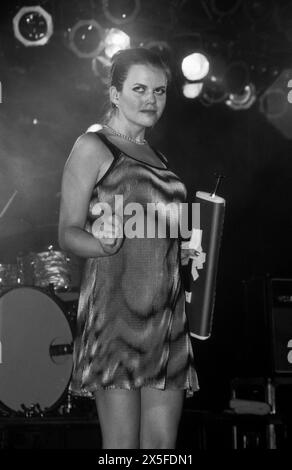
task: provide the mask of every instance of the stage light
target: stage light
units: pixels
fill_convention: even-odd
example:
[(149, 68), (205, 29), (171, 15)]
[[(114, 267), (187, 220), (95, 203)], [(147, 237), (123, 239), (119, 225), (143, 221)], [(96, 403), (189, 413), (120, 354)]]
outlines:
[(129, 48), (130, 46), (130, 37), (124, 32), (120, 30), (115, 28), (110, 28), (112, 29), (107, 30), (104, 41), (104, 51), (105, 55), (109, 58), (112, 58), (114, 54), (118, 52), (119, 50), (123, 50)]
[(118, 25), (128, 23), (134, 21), (140, 10), (141, 5), (139, 0), (102, 0), (102, 6), (103, 12), (106, 18), (113, 23)]
[(188, 80), (193, 81), (201, 80), (206, 77), (209, 71), (209, 62), (206, 56), (200, 53), (192, 53), (183, 59), (181, 66), (184, 77)]
[(244, 91), (240, 94), (230, 94), (225, 102), (227, 106), (228, 106), (234, 110), (241, 110), (248, 109), (253, 105), (256, 100), (256, 90), (254, 84), (250, 83), (250, 84), (245, 86)]
[(103, 48), (103, 44), (104, 30), (95, 19), (90, 19), (88, 20), (81, 20), (77, 22), (69, 32), (69, 46), (74, 53), (79, 57), (84, 58), (91, 58), (95, 57), (100, 53)]
[(32, 6), (30, 7), (22, 7), (18, 12), (13, 19), (13, 28), (15, 37), (23, 44), (26, 46), (43, 46), (48, 42), (53, 32), (53, 23), (51, 15), (44, 10), (41, 6)]
[(292, 72), (292, 68), (284, 68), (280, 74), (259, 97), (259, 110), (267, 120), (281, 135), (287, 139), (292, 140), (292, 111), (291, 98)]
[(261, 97), (260, 104), (260, 108), (261, 112), (265, 114), (269, 118), (276, 119), (281, 117), (285, 115), (289, 104), (286, 89), (278, 88), (274, 87), (267, 90)]
[(183, 94), (186, 98), (190, 99), (194, 99), (198, 97), (201, 93), (203, 87), (203, 83), (202, 82), (199, 82), (195, 83), (185, 83), (183, 86)]

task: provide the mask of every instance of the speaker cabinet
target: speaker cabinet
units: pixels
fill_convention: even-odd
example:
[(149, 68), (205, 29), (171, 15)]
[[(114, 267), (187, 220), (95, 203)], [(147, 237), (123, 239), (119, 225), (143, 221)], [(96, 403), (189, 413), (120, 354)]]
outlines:
[(258, 375), (275, 374), (292, 374), (292, 279), (274, 278), (265, 277), (251, 280), (244, 282), (245, 315), (244, 328), (244, 334), (243, 348), (245, 352), (245, 365), (250, 373)]

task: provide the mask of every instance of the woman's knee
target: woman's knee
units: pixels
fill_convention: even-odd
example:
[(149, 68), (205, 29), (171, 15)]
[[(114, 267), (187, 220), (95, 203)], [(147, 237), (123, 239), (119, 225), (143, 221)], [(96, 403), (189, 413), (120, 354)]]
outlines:
[(150, 389), (145, 388), (142, 392), (141, 428), (140, 435), (140, 444), (141, 448), (158, 449), (171, 449), (175, 448), (178, 429), (182, 411), (183, 401), (184, 395), (183, 391), (177, 391), (167, 390), (163, 391), (149, 388)]
[(169, 430), (154, 431), (148, 430), (148, 432), (142, 433), (140, 440), (140, 449), (175, 449), (177, 436), (177, 432), (173, 430), (169, 431)]
[(103, 449), (139, 449), (139, 435), (135, 432), (125, 432), (123, 431), (119, 432), (116, 430), (104, 430), (102, 433), (102, 440), (103, 446), (102, 444)]

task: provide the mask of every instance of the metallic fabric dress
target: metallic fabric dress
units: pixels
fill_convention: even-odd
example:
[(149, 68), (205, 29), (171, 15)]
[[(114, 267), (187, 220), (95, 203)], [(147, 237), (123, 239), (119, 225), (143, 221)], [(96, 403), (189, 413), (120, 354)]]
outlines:
[[(185, 389), (188, 398), (199, 388), (194, 364), (192, 348), (185, 311), (185, 294), (181, 276), (179, 239), (171, 236), (167, 226), (168, 231), (165, 237), (144, 237), (137, 236), (133, 238), (125, 235), (120, 249), (114, 255), (86, 259), (81, 282), (73, 357), (74, 366), (70, 388), (72, 393), (81, 396), (94, 397), (95, 390), (112, 388), (135, 389), (146, 386), (160, 389)], [(114, 160), (104, 176), (95, 185), (91, 197), (85, 229), (91, 233), (93, 223), (100, 215), (98, 208), (100, 203), (105, 202), (115, 211), (115, 196), (119, 195), (123, 197), (123, 209), (125, 215), (125, 206), (131, 209), (130, 203), (138, 203), (145, 209), (149, 203), (178, 204), (186, 200), (186, 188), (178, 177), (164, 165), (160, 167), (140, 161), (124, 153), (110, 142), (103, 134), (99, 132), (100, 138), (113, 154)], [(135, 211), (123, 216), (124, 232)], [(145, 210), (137, 223), (145, 222), (145, 234), (146, 232)], [(163, 163), (165, 158), (156, 152)]]

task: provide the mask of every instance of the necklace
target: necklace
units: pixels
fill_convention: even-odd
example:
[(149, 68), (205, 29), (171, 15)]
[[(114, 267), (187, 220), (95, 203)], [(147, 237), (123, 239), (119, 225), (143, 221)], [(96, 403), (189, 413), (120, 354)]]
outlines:
[(135, 139), (121, 133), (117, 131), (108, 125), (106, 123), (103, 127), (107, 128), (108, 129), (115, 135), (124, 139), (124, 140), (128, 140), (128, 141), (139, 145), (143, 145), (147, 144), (147, 141), (145, 139), (141, 140)]

